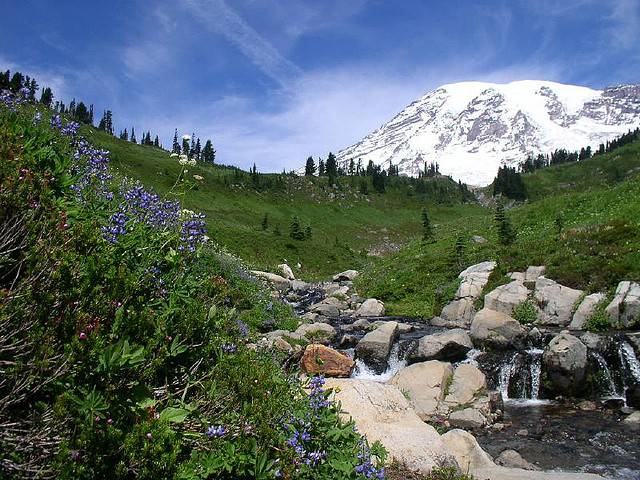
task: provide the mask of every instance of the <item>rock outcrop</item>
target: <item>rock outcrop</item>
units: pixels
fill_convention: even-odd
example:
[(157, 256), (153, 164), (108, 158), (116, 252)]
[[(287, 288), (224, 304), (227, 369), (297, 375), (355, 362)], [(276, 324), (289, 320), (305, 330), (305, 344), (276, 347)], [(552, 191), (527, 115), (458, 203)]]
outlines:
[(510, 283), (498, 287), (485, 296), (484, 308), (504, 313), (508, 315), (512, 315), (513, 309), (528, 298), (530, 291), (526, 288), (522, 282), (516, 280)]
[(536, 279), (535, 290), (535, 299), (541, 311), (538, 320), (539, 323), (545, 325), (566, 326), (571, 322), (574, 306), (584, 293), (580, 290), (574, 289), (561, 285), (554, 281), (543, 277)]
[(459, 274), (461, 282), (455, 294), (453, 301), (444, 307), (439, 318), (443, 320), (439, 322), (444, 326), (451, 326), (468, 327), (475, 313), (474, 305), (474, 301), (479, 298), (492, 272), (496, 266), (496, 262), (492, 261), (486, 261), (469, 267)]
[(300, 363), (302, 370), (306, 373), (312, 375), (323, 375), (327, 377), (349, 377), (355, 366), (353, 359), (329, 347), (319, 344), (311, 344), (306, 347)]
[(583, 382), (586, 376), (587, 360), (587, 347), (577, 338), (567, 333), (561, 333), (552, 339), (545, 349), (543, 355), (543, 363), (544, 369), (555, 392), (567, 395), (572, 395), (584, 388)]
[(355, 316), (360, 317), (374, 317), (383, 316), (385, 312), (385, 308), (383, 302), (376, 299), (371, 298), (365, 300), (355, 313)]
[(456, 466), (455, 460), (449, 452), (440, 436), (434, 428), (422, 421), (412, 408), (400, 390), (393, 385), (362, 380), (344, 379), (329, 379), (325, 386), (329, 388), (339, 388), (333, 399), (340, 402), (344, 413), (340, 414), (346, 419), (353, 419), (359, 432), (367, 436), (369, 442), (379, 441), (387, 449), (390, 458), (397, 461), (412, 470), (427, 474), (436, 466)]
[(463, 359), (469, 350), (473, 349), (473, 344), (470, 337), (464, 329), (454, 329), (425, 336), (418, 340), (416, 347), (409, 353), (408, 358), (409, 363), (422, 362), (428, 360), (441, 360), (454, 361)]
[(356, 347), (356, 357), (363, 360), (364, 362), (378, 373), (382, 373), (388, 366), (388, 360), (393, 343), (397, 337), (398, 333), (398, 326), (397, 322), (386, 322), (374, 330), (368, 333), (361, 339)]
[(618, 323), (627, 328), (640, 322), (640, 284), (634, 282), (622, 281), (617, 287), (613, 301), (606, 307), (606, 312), (614, 322)]
[(499, 349), (517, 348), (522, 346), (526, 335), (526, 331), (520, 323), (505, 313), (485, 308), (476, 314), (471, 325), (470, 335), (475, 345)]
[(587, 321), (596, 311), (599, 304), (606, 299), (606, 295), (602, 293), (595, 293), (589, 295), (584, 298), (573, 315), (572, 320), (568, 327), (571, 330), (583, 330)]
[(268, 272), (254, 270), (254, 271), (249, 272), (257, 277), (267, 281), (273, 284), (279, 290), (286, 290), (290, 288), (291, 282), (287, 279), (279, 275)]
[(343, 272), (341, 272), (333, 276), (333, 281), (335, 282), (352, 281), (359, 275), (359, 272), (355, 270), (347, 270)]
[(289, 280), (294, 280), (296, 279), (294, 274), (290, 266), (285, 263), (283, 264), (278, 265), (278, 269), (283, 273), (284, 278), (288, 279)]
[(444, 400), (445, 389), (453, 374), (453, 368), (450, 363), (433, 360), (430, 361), (413, 364), (401, 370), (391, 379), (390, 383), (398, 388), (406, 397), (417, 414), (422, 420), (427, 421), (431, 419), (433, 415), (437, 413), (439, 404)]
[(318, 342), (323, 341), (330, 342), (336, 337), (336, 329), (330, 324), (322, 322), (315, 322), (317, 323), (305, 324), (299, 326), (295, 333), (309, 340)]

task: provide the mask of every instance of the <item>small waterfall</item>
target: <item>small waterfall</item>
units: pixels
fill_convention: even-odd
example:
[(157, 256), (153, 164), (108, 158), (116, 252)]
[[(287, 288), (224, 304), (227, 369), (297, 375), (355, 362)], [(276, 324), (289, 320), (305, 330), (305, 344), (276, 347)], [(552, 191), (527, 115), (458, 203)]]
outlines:
[(357, 359), (356, 362), (356, 367), (352, 375), (352, 378), (371, 380), (379, 382), (385, 382), (391, 379), (396, 373), (407, 365), (407, 361), (400, 358), (400, 344), (398, 341), (392, 348), (388, 362), (388, 367), (382, 374), (378, 374), (367, 366), (364, 361)]
[(540, 349), (533, 348), (526, 351), (532, 359), (530, 365), (531, 390), (530, 395), (531, 400), (537, 400), (539, 395), (541, 374), (542, 366), (542, 356), (543, 350)]
[(593, 350), (590, 353), (597, 364), (602, 379), (601, 384), (603, 391), (605, 395), (613, 396), (620, 395), (620, 392), (618, 392), (613, 378), (607, 362), (603, 356), (597, 351)]
[(622, 341), (619, 345), (618, 353), (621, 363), (628, 371), (628, 372), (635, 382), (640, 383), (640, 361), (638, 360), (632, 347), (628, 342)]
[(515, 373), (516, 369), (516, 363), (515, 361), (518, 356), (518, 352), (515, 352), (510, 356), (506, 362), (502, 364), (499, 371), (498, 380), (497, 390), (501, 392), (503, 399), (505, 400), (509, 398), (509, 385), (511, 377)]
[(465, 359), (460, 362), (460, 364), (470, 364), (476, 367), (480, 367), (479, 366), (477, 359), (480, 356), (485, 352), (481, 351), (483, 350), (475, 349), (476, 348), (469, 350), (467, 354)]

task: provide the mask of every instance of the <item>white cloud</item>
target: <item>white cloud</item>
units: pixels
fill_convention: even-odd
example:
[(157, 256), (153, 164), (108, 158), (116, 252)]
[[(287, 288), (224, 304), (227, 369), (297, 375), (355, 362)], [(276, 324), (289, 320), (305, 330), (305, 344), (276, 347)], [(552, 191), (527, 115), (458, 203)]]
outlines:
[(224, 0), (187, 0), (186, 4), (195, 17), (208, 29), (222, 34), (233, 44), (264, 73), (277, 82), (282, 86), (286, 86), (292, 78), (296, 77), (302, 72), (299, 68), (283, 56), (265, 39), (259, 34), (234, 10), (228, 6)]
[(68, 95), (68, 86), (65, 77), (57, 71), (52, 70), (20, 62), (15, 62), (4, 57), (0, 56), (0, 70), (4, 71), (8, 69), (13, 72), (17, 71), (36, 79), (40, 87), (48, 87), (52, 89), (56, 99), (65, 99)]

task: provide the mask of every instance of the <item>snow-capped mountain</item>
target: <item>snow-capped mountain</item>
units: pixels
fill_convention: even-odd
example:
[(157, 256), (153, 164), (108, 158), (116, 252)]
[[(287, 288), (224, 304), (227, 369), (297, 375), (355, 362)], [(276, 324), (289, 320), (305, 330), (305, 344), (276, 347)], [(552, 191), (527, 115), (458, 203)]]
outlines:
[(479, 82), (465, 82), (445, 85), (428, 93), (410, 105), (388, 122), (359, 142), (339, 152), (337, 158), (345, 168), (351, 159), (360, 160), (365, 167), (370, 160), (386, 169), (390, 163), (398, 165), (401, 173), (416, 176), (426, 162), (438, 162), (441, 172), (471, 185), (487, 185), (492, 181), (501, 165), (517, 165), (529, 154), (548, 153), (558, 148), (578, 150), (589, 145), (595, 150), (599, 144), (640, 126), (640, 85), (626, 85), (597, 90), (545, 81), (518, 81), (506, 84), (498, 84)]

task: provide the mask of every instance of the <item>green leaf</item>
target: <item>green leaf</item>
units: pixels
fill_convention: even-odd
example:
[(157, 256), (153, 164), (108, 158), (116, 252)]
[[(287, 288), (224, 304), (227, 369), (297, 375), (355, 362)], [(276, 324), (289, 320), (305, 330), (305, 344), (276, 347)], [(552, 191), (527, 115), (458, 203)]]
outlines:
[(161, 412), (159, 416), (159, 420), (170, 423), (183, 423), (187, 416), (189, 415), (190, 411), (186, 409), (173, 407), (168, 407)]

